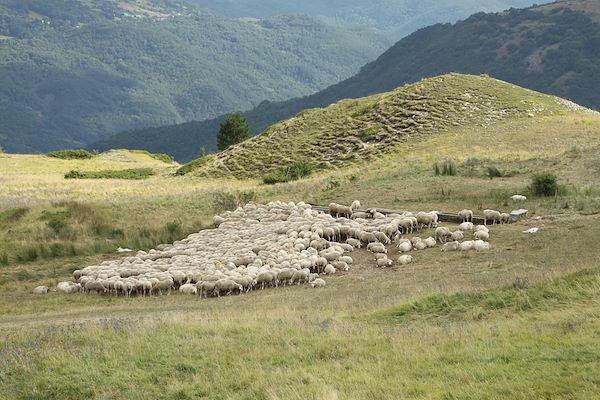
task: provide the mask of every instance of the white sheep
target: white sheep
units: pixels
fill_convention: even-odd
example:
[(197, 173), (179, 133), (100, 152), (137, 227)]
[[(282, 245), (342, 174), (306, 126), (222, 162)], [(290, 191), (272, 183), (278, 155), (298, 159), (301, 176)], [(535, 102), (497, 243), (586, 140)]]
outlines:
[(332, 275), (336, 273), (337, 272), (335, 267), (333, 265), (329, 264), (325, 267), (324, 272), (327, 275)]
[(459, 225), (459, 230), (464, 231), (473, 231), (474, 229), (474, 224), (471, 222), (464, 222)]
[(57, 286), (57, 291), (63, 293), (70, 294), (77, 293), (81, 291), (81, 284), (79, 283), (67, 282), (59, 282)]
[(450, 239), (452, 234), (448, 227), (437, 227), (435, 231), (435, 239), (441, 243), (445, 243), (446, 242)]
[(500, 223), (501, 221), (501, 214), (499, 211), (488, 209), (487, 209), (483, 211), (484, 223), (484, 225), (487, 225), (488, 221), (492, 220), (492, 224)]
[(49, 288), (46, 286), (38, 286), (33, 289), (33, 293), (39, 295), (43, 295), (48, 293)]
[(420, 250), (424, 250), (429, 247), (424, 241), (419, 241), (415, 243), (413, 247), (415, 248), (413, 249), (420, 251)]
[(377, 266), (381, 268), (390, 267), (393, 265), (392, 261), (386, 257), (381, 258), (377, 259)]
[(476, 240), (474, 243), (474, 249), (479, 252), (487, 251), (490, 250), (490, 244), (487, 242), (480, 240)]
[(406, 242), (400, 242), (397, 246), (399, 252), (403, 253), (410, 252), (412, 249), (412, 244), (409, 240), (408, 242), (404, 241)]
[(460, 251), (469, 251), (473, 249), (474, 247), (474, 241), (465, 241), (460, 243), (459, 248)]
[(472, 210), (464, 209), (458, 212), (458, 217), (461, 218), (462, 222), (472, 222), (473, 218), (473, 212)]
[(489, 240), (490, 236), (488, 232), (482, 230), (480, 231), (476, 231), (473, 235), (474, 239), (479, 240)]
[(311, 287), (314, 288), (322, 288), (326, 286), (326, 282), (322, 279), (320, 278), (318, 278), (311, 282)]
[(198, 291), (197, 292), (197, 287), (193, 284), (185, 284), (179, 287), (179, 289), (180, 293), (190, 295), (197, 295)]
[(444, 243), (441, 249), (442, 252), (448, 252), (455, 251), (459, 250), (460, 244), (460, 243), (456, 241), (454, 241), (450, 242)]
[(402, 256), (398, 257), (397, 262), (401, 265), (406, 265), (413, 262), (414, 258), (410, 255), (400, 255)]
[(460, 230), (456, 231), (451, 234), (451, 240), (454, 241), (460, 241), (464, 239), (464, 233)]
[(517, 202), (523, 202), (527, 200), (527, 197), (522, 195), (513, 195), (512, 197), (511, 195), (511, 200)]
[(435, 247), (437, 243), (436, 239), (432, 237), (429, 237), (425, 239), (424, 242), (427, 246), (429, 248)]
[(387, 253), (387, 250), (385, 246), (381, 243), (369, 243), (367, 247), (367, 250), (372, 252), (375, 253)]
[(508, 213), (501, 213), (500, 217), (500, 221), (502, 224), (506, 224), (510, 223), (511, 219), (511, 215)]
[(360, 240), (352, 238), (347, 238), (346, 241), (346, 243), (354, 247), (355, 248), (361, 248), (362, 246), (362, 244)]

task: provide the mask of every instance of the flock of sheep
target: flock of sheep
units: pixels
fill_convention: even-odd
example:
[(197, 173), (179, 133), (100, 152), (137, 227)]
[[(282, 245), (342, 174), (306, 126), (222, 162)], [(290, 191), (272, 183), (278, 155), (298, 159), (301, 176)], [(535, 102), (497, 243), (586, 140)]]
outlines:
[[(320, 276), (334, 274), (338, 271), (349, 271), (353, 264), (352, 252), (357, 248), (365, 247), (373, 254), (374, 265), (381, 267), (413, 263), (412, 251), (420, 251), (440, 245), (442, 251), (489, 251), (489, 229), (484, 225), (475, 226), (472, 222), (473, 213), (467, 209), (458, 213), (463, 221), (454, 232), (446, 227), (438, 226), (438, 213), (434, 211), (385, 215), (374, 209), (359, 212), (360, 204), (357, 200), (350, 206), (330, 203), (329, 214), (316, 211), (309, 204), (277, 201), (264, 205), (250, 204), (214, 217), (215, 228), (200, 231), (172, 244), (163, 244), (148, 252), (140, 251), (131, 256), (74, 271), (74, 282), (60, 282), (55, 290), (63, 293), (92, 292), (111, 295), (140, 296), (169, 294), (174, 290), (187, 294), (207, 297), (246, 293), (253, 290), (290, 285), (310, 284), (314, 288), (324, 287), (326, 283)], [(485, 224), (508, 222), (499, 211), (484, 210)], [(400, 256), (394, 261), (387, 257), (387, 246), (395, 241)], [(432, 228), (435, 235), (424, 239), (415, 236), (409, 239), (404, 236)], [(33, 293), (44, 294), (49, 290), (45, 285), (35, 288)], [(473, 240), (464, 240), (470, 234)]]

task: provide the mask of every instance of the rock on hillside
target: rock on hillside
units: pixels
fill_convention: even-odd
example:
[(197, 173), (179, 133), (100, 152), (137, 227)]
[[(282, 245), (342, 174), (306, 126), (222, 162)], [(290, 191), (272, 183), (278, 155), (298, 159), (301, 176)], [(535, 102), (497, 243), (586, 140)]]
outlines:
[(259, 177), (277, 168), (288, 166), (298, 160), (306, 160), (317, 170), (336, 168), (369, 159), (380, 154), (391, 153), (398, 146), (409, 141), (414, 142), (456, 127), (477, 126), (483, 129), (498, 121), (564, 112), (570, 109), (569, 103), (561, 99), (529, 90), (485, 76), (462, 75), (453, 73), (425, 80), (399, 88), (394, 91), (354, 100), (343, 100), (326, 108), (305, 110), (291, 119), (275, 124), (260, 135), (214, 156), (203, 166), (195, 171), (196, 175), (213, 176), (229, 176), (238, 178)]

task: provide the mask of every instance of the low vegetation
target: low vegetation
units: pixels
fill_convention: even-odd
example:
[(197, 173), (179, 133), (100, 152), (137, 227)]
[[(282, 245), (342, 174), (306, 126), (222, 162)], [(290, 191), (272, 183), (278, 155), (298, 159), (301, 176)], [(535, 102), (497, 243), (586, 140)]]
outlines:
[(136, 169), (112, 170), (88, 171), (72, 170), (66, 173), (64, 177), (66, 179), (128, 179), (133, 180), (146, 179), (155, 174), (151, 168), (134, 168)]
[(77, 159), (91, 159), (95, 155), (86, 150), (80, 149), (78, 150), (59, 150), (46, 153), (46, 156), (56, 158), (68, 160)]
[(283, 183), (305, 178), (311, 175), (312, 171), (312, 167), (310, 163), (306, 161), (302, 160), (294, 163), (287, 167), (282, 167), (273, 171), (269, 173), (263, 177), (263, 183), (268, 184)]

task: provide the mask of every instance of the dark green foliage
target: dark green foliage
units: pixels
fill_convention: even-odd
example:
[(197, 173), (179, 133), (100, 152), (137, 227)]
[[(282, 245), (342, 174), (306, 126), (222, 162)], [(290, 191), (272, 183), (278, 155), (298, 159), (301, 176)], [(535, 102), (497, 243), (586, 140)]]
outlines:
[(501, 177), (505, 176), (504, 175), (502, 171), (501, 171), (496, 167), (492, 166), (488, 166), (486, 169), (486, 176), (490, 179)]
[(211, 156), (206, 156), (199, 158), (189, 162), (184, 165), (178, 169), (175, 173), (176, 175), (181, 176), (185, 175), (205, 165), (211, 158)]
[(250, 133), (250, 129), (244, 117), (239, 112), (229, 116), (221, 125), (217, 137), (217, 148), (222, 151), (251, 137)]
[(125, 179), (136, 180), (145, 179), (153, 175), (154, 171), (150, 168), (134, 168), (136, 169), (113, 170), (89, 171), (72, 170), (65, 174), (65, 179)]
[(257, 194), (253, 191), (241, 191), (239, 192), (216, 192), (213, 196), (212, 203), (212, 207), (215, 213), (220, 213), (226, 211), (231, 211), (250, 202), (256, 201)]
[(307, 177), (312, 173), (312, 167), (309, 162), (305, 160), (301, 160), (289, 166), (278, 169), (273, 171), (269, 173), (263, 177), (263, 183), (268, 184), (282, 183), (300, 179)]
[(59, 150), (46, 153), (46, 156), (56, 158), (68, 160), (75, 159), (90, 159), (94, 157), (94, 155), (86, 150), (80, 149), (74, 149), (70, 150)]
[(8, 255), (6, 252), (4, 252), (0, 254), (0, 265), (6, 266), (9, 264), (9, 260)]
[[(161, 9), (167, 18), (130, 17), (120, 5), (128, 2), (77, 0), (7, 0), (0, 2), (0, 35), (12, 38), (0, 41), (2, 56), (0, 60), (0, 116), (1, 125), (0, 144), (11, 152), (38, 152), (87, 145), (122, 131), (210, 118), (240, 109), (250, 109), (264, 99), (278, 101), (311, 93), (347, 77), (386, 48), (391, 42), (377, 33), (339, 27), (309, 16), (275, 16), (261, 21), (245, 21), (229, 19), (170, 0), (153, 0), (135, 3)], [(125, 145), (118, 148), (141, 148), (155, 152), (171, 152), (148, 147)], [(41, 15), (49, 24), (40, 22), (33, 13)]]
[(0, 212), (0, 224), (7, 224), (17, 222), (21, 219), (31, 210), (27, 207), (17, 207), (19, 208), (10, 209)]
[(533, 194), (537, 196), (546, 197), (553, 196), (557, 195), (559, 190), (558, 181), (558, 177), (554, 173), (545, 171), (534, 175), (531, 179), (531, 184), (530, 189)]
[(436, 162), (433, 166), (434, 174), (437, 176), (456, 176), (458, 172), (456, 163), (450, 158), (440, 163)]
[[(401, 40), (373, 62), (364, 66), (357, 75), (312, 95), (281, 102), (264, 102), (244, 114), (255, 135), (274, 123), (291, 117), (306, 109), (326, 106), (345, 98), (356, 98), (387, 91), (420, 79), (450, 72), (482, 73), (532, 89), (564, 97), (593, 108), (600, 108), (600, 54), (597, 50), (600, 45), (600, 23), (579, 10), (579, 4), (591, 3), (587, 0), (583, 2), (563, 3), (566, 8), (550, 14), (541, 9), (517, 10), (501, 14), (477, 14), (456, 24), (439, 24), (420, 30)], [(128, 133), (115, 136), (99, 147), (103, 149), (142, 146), (153, 151), (163, 151), (174, 155), (176, 159), (187, 161), (197, 156), (196, 149), (203, 145), (210, 151), (216, 149), (216, 132), (223, 116), (210, 120)], [(543, 54), (541, 68), (530, 68), (530, 55)], [(507, 43), (516, 46), (511, 52), (504, 51)]]

